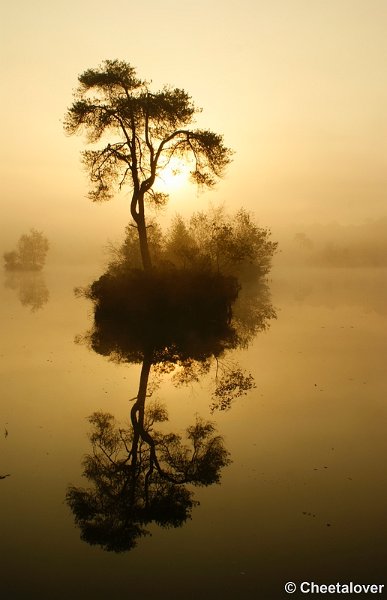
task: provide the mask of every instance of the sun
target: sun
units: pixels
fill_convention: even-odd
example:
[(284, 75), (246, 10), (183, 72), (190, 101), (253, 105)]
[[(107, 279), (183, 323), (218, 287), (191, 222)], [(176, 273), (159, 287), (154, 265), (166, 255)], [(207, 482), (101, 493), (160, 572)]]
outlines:
[(164, 193), (168, 193), (172, 191), (177, 190), (185, 186), (188, 182), (192, 166), (187, 162), (173, 156), (168, 163), (164, 167), (160, 168), (159, 172), (156, 178), (155, 185), (156, 190)]

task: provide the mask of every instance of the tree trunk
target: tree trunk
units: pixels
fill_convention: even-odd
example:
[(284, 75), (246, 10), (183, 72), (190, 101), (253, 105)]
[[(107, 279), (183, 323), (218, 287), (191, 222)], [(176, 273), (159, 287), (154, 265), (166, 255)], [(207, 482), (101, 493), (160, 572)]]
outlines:
[(147, 389), (149, 376), (152, 363), (152, 358), (153, 354), (152, 350), (145, 350), (144, 353), (143, 361), (141, 370), (139, 387), (136, 401), (131, 410), (131, 421), (136, 436), (139, 430), (143, 430), (144, 425), (145, 403), (147, 394)]
[(140, 249), (142, 262), (144, 271), (149, 272), (152, 268), (152, 264), (150, 255), (148, 242), (147, 235), (147, 231), (144, 219), (140, 219), (137, 223), (137, 227), (139, 238)]
[(142, 192), (134, 192), (131, 203), (131, 214), (137, 226), (141, 258), (144, 271), (149, 272), (152, 268), (152, 264), (149, 249), (145, 219), (144, 206), (144, 198)]
[(133, 429), (133, 438), (131, 448), (131, 462), (133, 483), (132, 490), (132, 499), (134, 502), (134, 497), (136, 486), (135, 484), (137, 475), (137, 464), (139, 444), (144, 429), (145, 404), (147, 393), (147, 389), (150, 371), (152, 364), (152, 350), (145, 350), (144, 355), (143, 362), (141, 370), (139, 388), (136, 401), (132, 407), (131, 412), (131, 421)]

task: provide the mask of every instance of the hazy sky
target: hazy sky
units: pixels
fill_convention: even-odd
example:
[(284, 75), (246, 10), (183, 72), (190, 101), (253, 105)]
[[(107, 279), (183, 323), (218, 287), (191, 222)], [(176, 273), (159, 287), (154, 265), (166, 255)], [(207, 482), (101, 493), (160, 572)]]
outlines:
[(63, 133), (61, 120), (71, 101), (78, 74), (108, 58), (125, 59), (137, 67), (139, 76), (151, 80), (156, 88), (166, 83), (185, 88), (202, 109), (200, 124), (224, 135), (226, 144), (235, 150), (234, 162), (215, 191), (198, 196), (194, 188), (175, 190), (168, 213), (205, 208), (209, 202), (224, 202), (233, 209), (241, 205), (254, 211), (262, 224), (273, 228), (289, 224), (336, 221), (353, 224), (386, 215), (387, 151), (387, 4), (386, 0), (185, 0), (152, 0), (137, 4), (128, 0), (27, 1), (21, 0), (3, 5), (1, 38), (2, 78), (1, 109), (3, 138), (1, 147), (2, 239), (7, 243), (31, 225), (44, 230), (51, 236), (60, 235), (70, 245), (100, 238), (101, 244), (121, 231), (129, 215), (128, 197), (123, 194), (109, 203), (94, 206), (87, 198), (88, 182), (78, 155), (83, 146), (82, 138), (68, 138)]

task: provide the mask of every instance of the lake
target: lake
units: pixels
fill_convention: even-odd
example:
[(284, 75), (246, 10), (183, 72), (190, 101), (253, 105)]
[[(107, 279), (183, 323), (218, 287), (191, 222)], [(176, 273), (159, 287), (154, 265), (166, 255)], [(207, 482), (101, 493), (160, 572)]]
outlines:
[(167, 407), (169, 419), (161, 429), (181, 435), (197, 417), (214, 422), (232, 462), (221, 469), (220, 484), (189, 487), (196, 504), (182, 525), (162, 527), (152, 522), (145, 527), (150, 534), (140, 537), (132, 550), (118, 553), (84, 541), (65, 497), (69, 486), (88, 487), (81, 460), (91, 452), (88, 416), (97, 411), (109, 412), (127, 428), (142, 364), (118, 364), (74, 341), (92, 326), (93, 312), (90, 300), (74, 297), (74, 287), (87, 285), (103, 271), (97, 266), (53, 269), (36, 276), (4, 275), (1, 290), (1, 324), (0, 497), (2, 521), (1, 534), (1, 597), (9, 599), (118, 598), (137, 595), (144, 599), (283, 598), (285, 582), (382, 584), (386, 583), (387, 493), (386, 460), (387, 388), (387, 279), (385, 270), (274, 268), (267, 281), (276, 318), (267, 318), (267, 328), (256, 335), (247, 348), (232, 349), (224, 362), (252, 375), (256, 386), (233, 401), (229, 410), (210, 411), (216, 364), (197, 381), (176, 388), (171, 373), (160, 374), (154, 394)]

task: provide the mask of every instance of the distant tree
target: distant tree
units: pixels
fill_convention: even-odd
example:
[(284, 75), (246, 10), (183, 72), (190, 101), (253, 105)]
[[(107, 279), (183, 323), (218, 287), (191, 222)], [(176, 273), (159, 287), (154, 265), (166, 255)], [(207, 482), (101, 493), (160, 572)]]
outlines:
[(295, 233), (294, 240), (299, 246), (305, 250), (312, 250), (314, 247), (313, 241), (304, 233), (303, 232)]
[(4, 253), (5, 269), (9, 271), (23, 270), (40, 271), (43, 267), (45, 263), (47, 253), (49, 249), (49, 243), (47, 238), (40, 232), (35, 229), (31, 229), (29, 234), (23, 234), (20, 238), (17, 245), (17, 250)]
[(18, 260), (18, 255), (17, 251), (9, 251), (11, 252), (6, 252), (3, 254), (4, 262), (4, 266), (6, 270), (11, 271), (15, 271), (20, 269), (21, 268)]
[(109, 200), (112, 196), (116, 185), (119, 189), (128, 184), (132, 191), (130, 210), (137, 228), (143, 268), (148, 271), (152, 265), (148, 241), (145, 213), (145, 198), (157, 205), (166, 201), (167, 195), (155, 191), (153, 187), (157, 177), (173, 157), (192, 159), (193, 167), (191, 174), (192, 180), (201, 186), (212, 187), (231, 159), (231, 151), (223, 145), (223, 137), (208, 130), (190, 128), (198, 111), (189, 95), (182, 89), (165, 87), (158, 91), (151, 92), (146, 81), (139, 79), (134, 68), (127, 62), (116, 60), (106, 60), (96, 69), (88, 69), (78, 77), (79, 83), (73, 104), (66, 113), (64, 124), (65, 131), (71, 135), (81, 131), (86, 131), (88, 142), (94, 144), (101, 142), (100, 148), (83, 151), (83, 161), (94, 188), (89, 195), (93, 201)]
[(165, 248), (167, 259), (173, 264), (183, 269), (191, 267), (199, 261), (205, 268), (207, 261), (200, 260), (200, 249), (196, 240), (189, 228), (189, 224), (186, 224), (181, 216), (177, 215), (174, 219), (168, 233)]

